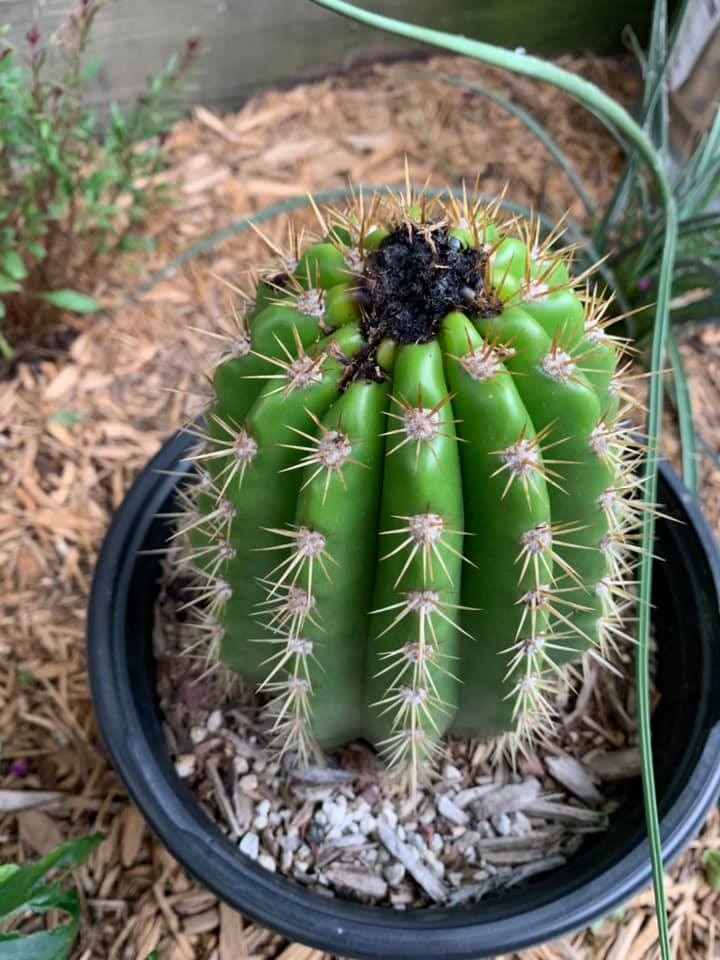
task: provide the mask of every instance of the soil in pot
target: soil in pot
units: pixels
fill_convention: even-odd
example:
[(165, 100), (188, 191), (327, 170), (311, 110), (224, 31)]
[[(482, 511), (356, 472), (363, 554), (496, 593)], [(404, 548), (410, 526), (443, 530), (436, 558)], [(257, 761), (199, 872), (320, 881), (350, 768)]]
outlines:
[(605, 831), (607, 815), (622, 804), (629, 782), (640, 774), (630, 645), (617, 650), (612, 673), (589, 657), (576, 670), (575, 692), (556, 704), (561, 720), (556, 738), (519, 760), (516, 771), (494, 757), (494, 743), (451, 737), (433, 778), (411, 798), (386, 773), (374, 751), (361, 741), (329, 754), (327, 766), (296, 769), (289, 754), (280, 759), (270, 747), (270, 723), (263, 719), (261, 699), (223, 668), (207, 669), (207, 653), (181, 612), (186, 584), (166, 571), (156, 605), (154, 643), (158, 667), (158, 692), (169, 750), (179, 773), (210, 816), (244, 853), (268, 870), (282, 874), (324, 896), (339, 896), (402, 910), (437, 904), (455, 905), (474, 901), (510, 888), (566, 863), (589, 835)]

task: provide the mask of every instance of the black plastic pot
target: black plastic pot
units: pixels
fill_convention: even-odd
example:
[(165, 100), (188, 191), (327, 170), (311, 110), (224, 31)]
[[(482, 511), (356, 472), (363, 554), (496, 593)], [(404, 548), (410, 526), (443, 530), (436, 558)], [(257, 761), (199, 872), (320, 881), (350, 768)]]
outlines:
[[(608, 831), (587, 842), (569, 864), (504, 895), (464, 908), (436, 908), (402, 912), (320, 897), (246, 859), (207, 816), (175, 772), (164, 742), (156, 695), (152, 643), (153, 609), (159, 573), (159, 558), (138, 552), (163, 546), (169, 527), (155, 515), (169, 508), (179, 478), (160, 471), (179, 470), (191, 438), (180, 433), (166, 444), (131, 488), (109, 531), (98, 562), (91, 595), (88, 634), (90, 680), (96, 713), (104, 741), (120, 777), (157, 836), (197, 879), (235, 909), (291, 938), (349, 958), (477, 958), (512, 952), (588, 925), (648, 885), (651, 875), (639, 788), (612, 818)], [(661, 466), (660, 500), (665, 512), (682, 523), (659, 521), (656, 548), (663, 561), (655, 565), (654, 623), (659, 652), (657, 684), (662, 696), (654, 718), (657, 784), (665, 859), (670, 860), (695, 836), (720, 790), (720, 631), (718, 551), (711, 532), (697, 505), (668, 465)]]

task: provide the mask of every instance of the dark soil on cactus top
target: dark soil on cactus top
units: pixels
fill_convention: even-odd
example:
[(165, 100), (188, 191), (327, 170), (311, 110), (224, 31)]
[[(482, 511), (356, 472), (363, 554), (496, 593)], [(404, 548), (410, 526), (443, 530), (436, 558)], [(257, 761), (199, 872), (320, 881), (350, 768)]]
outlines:
[(370, 344), (376, 344), (386, 337), (403, 344), (428, 342), (437, 336), (443, 317), (453, 310), (462, 310), (470, 316), (492, 316), (501, 313), (502, 301), (484, 286), (488, 254), (480, 250), (464, 246), (459, 239), (448, 235), (447, 225), (441, 223), (418, 226), (409, 221), (395, 229), (368, 258), (364, 269), (364, 281), (361, 285), (364, 313), (362, 332)]
[[(207, 813), (248, 857), (321, 895), (343, 897), (397, 909), (420, 908), (436, 903), (458, 905), (496, 894), (564, 864), (591, 835), (604, 832), (607, 813), (622, 803), (628, 783), (640, 773), (634, 714), (635, 695), (631, 655), (625, 652), (616, 657), (617, 676), (588, 659), (578, 671), (576, 694), (556, 704), (561, 722), (552, 743), (528, 755), (515, 770), (493, 759), (493, 743), (448, 737), (444, 754), (430, 782), (410, 799), (397, 781), (388, 777), (380, 759), (366, 743), (357, 741), (327, 755), (327, 766), (298, 769), (289, 756), (279, 759), (269, 744), (273, 738), (260, 699), (229, 672), (208, 672), (196, 635), (177, 612), (186, 597), (180, 581), (167, 581), (156, 603), (155, 651), (158, 663), (158, 692), (169, 750), (177, 769)], [(598, 731), (610, 731), (613, 750), (598, 748)]]

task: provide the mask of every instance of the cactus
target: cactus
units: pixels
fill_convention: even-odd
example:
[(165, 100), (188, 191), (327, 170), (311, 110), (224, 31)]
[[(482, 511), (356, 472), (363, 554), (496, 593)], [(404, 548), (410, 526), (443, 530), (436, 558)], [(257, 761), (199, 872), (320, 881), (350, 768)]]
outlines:
[(644, 508), (633, 471), (641, 451), (627, 425), (625, 344), (608, 333), (610, 306), (587, 277), (571, 277), (572, 250), (558, 250), (559, 230), (541, 242), (539, 225), (516, 219), (503, 223), (500, 202), (487, 206), (469, 199), (413, 197), (409, 192), (357, 201), (347, 212), (317, 210), (322, 235), (264, 275), (214, 374), (214, 402), (199, 436), (197, 481), (185, 496), (189, 518), (184, 524), (198, 578), (192, 587), (198, 625), (210, 638), (210, 651), (264, 693), (280, 749), (293, 751), (302, 760), (356, 737), (365, 737), (385, 754), (391, 767), (410, 771), (413, 781), (446, 732), (499, 738), (512, 752), (552, 732), (554, 693), (571, 682), (568, 665), (586, 652), (602, 661), (624, 631), (623, 612), (630, 602), (639, 512)]

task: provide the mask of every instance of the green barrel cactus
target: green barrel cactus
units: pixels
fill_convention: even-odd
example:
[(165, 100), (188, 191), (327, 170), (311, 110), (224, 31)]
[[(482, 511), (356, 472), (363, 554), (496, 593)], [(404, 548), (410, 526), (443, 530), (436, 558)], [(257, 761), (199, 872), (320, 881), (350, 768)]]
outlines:
[(280, 747), (306, 757), (359, 736), (373, 742), (394, 766), (417, 771), (447, 731), (502, 739), (513, 750), (552, 731), (554, 691), (568, 680), (567, 664), (589, 651), (600, 659), (623, 630), (623, 610), (630, 602), (640, 502), (633, 471), (640, 452), (625, 421), (628, 399), (623, 383), (623, 343), (608, 334), (608, 305), (586, 277), (571, 277), (571, 251), (557, 251), (557, 235), (541, 240), (537, 224), (502, 220), (499, 205), (385, 196), (341, 213), (318, 214), (323, 237), (264, 276), (213, 376), (215, 399), (197, 453), (198, 481), (187, 496), (197, 616), (219, 658), (265, 694)]

